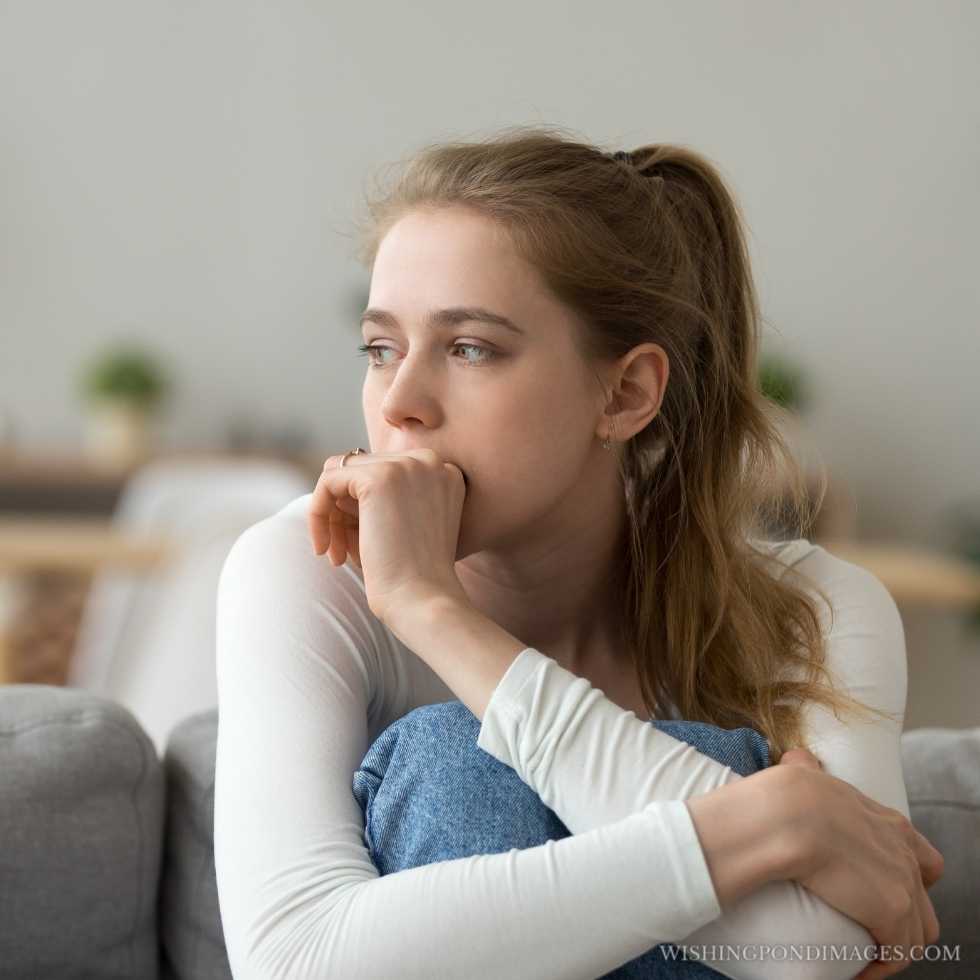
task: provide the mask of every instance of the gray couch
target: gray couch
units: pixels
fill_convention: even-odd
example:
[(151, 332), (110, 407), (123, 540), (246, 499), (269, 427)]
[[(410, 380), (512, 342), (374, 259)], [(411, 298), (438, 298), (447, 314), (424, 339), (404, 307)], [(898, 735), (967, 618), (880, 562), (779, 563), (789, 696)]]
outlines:
[[(213, 787), (217, 711), (192, 715), (172, 732), (163, 761), (135, 717), (120, 705), (78, 689), (26, 684), (0, 687), (0, 977), (35, 980), (72, 977), (183, 980), (214, 980), (230, 976), (219, 915), (213, 858)], [(902, 977), (980, 977), (980, 730), (923, 729), (903, 734), (902, 749), (913, 822), (946, 857), (946, 874), (930, 892), (942, 927), (939, 944), (958, 948), (959, 961), (913, 964)]]

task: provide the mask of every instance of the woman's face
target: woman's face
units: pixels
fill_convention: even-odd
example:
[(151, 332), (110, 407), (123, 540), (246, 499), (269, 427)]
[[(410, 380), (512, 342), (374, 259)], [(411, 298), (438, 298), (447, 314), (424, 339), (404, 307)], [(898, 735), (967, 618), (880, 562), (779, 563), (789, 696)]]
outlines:
[[(605, 468), (613, 455), (600, 449), (597, 432), (605, 400), (595, 378), (573, 344), (574, 314), (549, 294), (533, 268), (518, 257), (501, 225), (466, 208), (412, 211), (392, 226), (382, 241), (373, 266), (368, 311), (363, 321), (363, 343), (380, 348), (369, 353), (361, 401), (372, 452), (397, 452), (429, 447), (464, 471), (469, 485), (462, 513), (457, 560), (484, 549), (503, 553), (558, 533), (574, 532), (586, 506), (597, 461)], [(476, 318), (478, 309), (509, 320), (515, 329)]]

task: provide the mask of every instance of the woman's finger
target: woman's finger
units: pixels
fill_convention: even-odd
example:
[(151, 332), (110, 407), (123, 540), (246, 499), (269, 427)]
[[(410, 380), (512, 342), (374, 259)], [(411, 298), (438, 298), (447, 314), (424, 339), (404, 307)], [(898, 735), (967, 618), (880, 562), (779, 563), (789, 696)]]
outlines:
[[(357, 524), (358, 501), (348, 495), (338, 497), (328, 489), (326, 474), (334, 457), (329, 457), (312, 495), (310, 507), (308, 511), (308, 526), (315, 553), (321, 555), (328, 551), (332, 561), (336, 564), (342, 563), (345, 557), (343, 553), (345, 538), (341, 528)], [(332, 534), (333, 528), (337, 526), (338, 534)]]
[(341, 565), (345, 557), (346, 547), (345, 535), (343, 532), (343, 527), (340, 520), (331, 520), (330, 527), (329, 557), (332, 564), (336, 566)]
[(935, 922), (937, 934), (938, 930), (934, 909), (917, 874), (914, 878), (914, 892), (908, 898), (911, 905), (902, 915), (900, 920), (888, 929), (889, 935), (872, 933), (876, 942), (887, 948), (888, 955), (879, 962), (872, 964), (858, 975), (869, 980), (878, 980), (898, 973), (910, 966), (913, 947), (922, 948), (931, 934), (931, 923)]
[(913, 828), (913, 836), (912, 845), (919, 863), (922, 880), (927, 889), (937, 882), (944, 872), (944, 857), (918, 830)]
[(898, 956), (899, 950), (903, 951), (907, 957), (909, 944), (912, 934), (907, 916), (900, 923), (894, 924), (886, 930), (872, 931), (872, 936), (879, 947), (884, 947), (887, 951), (886, 957), (868, 964), (858, 975), (862, 980), (883, 980), (903, 970), (908, 964)]
[(344, 564), (350, 549), (349, 545), (351, 532), (357, 534), (357, 521), (355, 517), (346, 512), (344, 500), (334, 500), (336, 514), (330, 525), (330, 556), (332, 563), (338, 566)]
[(925, 923), (923, 917), (926, 910), (922, 900), (928, 901), (921, 879), (916, 878), (916, 893), (914, 897), (915, 914), (910, 924), (909, 944), (903, 950), (904, 955), (902, 961), (907, 965), (911, 965), (912, 949), (922, 949), (926, 941), (925, 936)]
[(321, 473), (313, 492), (308, 513), (308, 524), (316, 555), (321, 555), (330, 548), (331, 525), (340, 521), (343, 513), (337, 508), (335, 498), (326, 485), (325, 473)]
[(335, 500), (336, 507), (342, 512), (342, 524), (333, 525), (337, 532), (336, 536), (344, 545), (343, 549), (338, 549), (338, 557), (336, 562), (338, 566), (345, 563), (348, 557), (353, 558), (357, 555), (355, 563), (359, 566), (359, 554), (357, 546), (359, 526), (358, 517), (358, 503), (355, 499), (348, 497)]
[(938, 935), (938, 921), (931, 901), (920, 880), (916, 898), (916, 902), (918, 910), (918, 937), (917, 942), (922, 946), (934, 942)]
[(925, 886), (923, 886), (920, 896), (920, 904), (921, 914), (924, 930), (924, 943), (931, 944), (937, 942), (940, 932), (940, 927), (933, 903), (925, 890)]
[(359, 512), (359, 506), (358, 501), (348, 496), (334, 500), (337, 508), (350, 516), (356, 517)]
[(347, 550), (350, 557), (359, 570), (361, 567), (358, 540), (358, 526), (345, 527), (347, 542)]

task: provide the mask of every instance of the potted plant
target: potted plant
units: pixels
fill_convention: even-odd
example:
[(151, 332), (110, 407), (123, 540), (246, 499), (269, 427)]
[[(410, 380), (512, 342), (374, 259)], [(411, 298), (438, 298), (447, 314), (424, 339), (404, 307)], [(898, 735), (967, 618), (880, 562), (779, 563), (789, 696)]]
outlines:
[(129, 464), (145, 457), (150, 449), (149, 423), (168, 391), (169, 385), (164, 372), (153, 355), (132, 346), (120, 344), (105, 351), (87, 366), (81, 377), (81, 390), (88, 409), (88, 448), (95, 457), (111, 464)]
[(809, 392), (804, 371), (798, 365), (782, 356), (771, 353), (764, 353), (759, 357), (758, 370), (759, 383), (763, 394), (772, 402), (789, 411), (802, 413), (810, 403)]
[[(802, 365), (790, 357), (772, 351), (763, 351), (758, 358), (756, 369), (759, 389), (765, 398), (771, 419), (803, 470), (809, 496), (812, 504), (819, 495), (823, 478), (826, 474), (822, 457), (811, 433), (805, 425), (805, 414), (811, 403), (811, 386), (808, 373)], [(797, 536), (799, 531), (794, 518), (791, 524), (786, 523), (781, 510), (791, 489), (781, 481), (789, 479), (789, 473), (778, 472), (774, 493), (774, 513), (766, 530), (772, 534)], [(833, 521), (840, 522), (827, 506), (831, 501), (824, 500), (820, 518), (825, 528)]]

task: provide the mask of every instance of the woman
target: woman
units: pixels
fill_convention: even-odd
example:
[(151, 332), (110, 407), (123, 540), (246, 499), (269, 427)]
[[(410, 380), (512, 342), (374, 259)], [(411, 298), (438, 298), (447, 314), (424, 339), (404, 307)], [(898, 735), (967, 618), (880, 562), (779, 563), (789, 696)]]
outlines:
[[(925, 889), (941, 874), (942, 857), (911, 827), (898, 753), (906, 694), (904, 637), (895, 604), (876, 578), (801, 538), (783, 547), (752, 538), (772, 466), (792, 460), (766, 412), (756, 381), (759, 315), (736, 204), (712, 165), (692, 151), (658, 144), (611, 155), (552, 130), (515, 130), (485, 141), (432, 146), (414, 158), (393, 188), (371, 203), (365, 255), (373, 273), (362, 348), (371, 358), (362, 392), (371, 452), (330, 456), (315, 490), (242, 534), (224, 563), (218, 598), (219, 723), (215, 794), (215, 860), (225, 936), (234, 976), (591, 978), (629, 963), (659, 943), (841, 944), (872, 951), (840, 961), (703, 960), (734, 977), (853, 976), (882, 949), (903, 945), (861, 976), (886, 976), (907, 965), (909, 945), (934, 941), (939, 930)], [(455, 746), (426, 759), (455, 785), (470, 786), (478, 750), (508, 767), (568, 829), (531, 846), (494, 848), (513, 828), (509, 814), (482, 853), (468, 833), (490, 801), (458, 799), (421, 827), (389, 819), (388, 830), (451, 837), (465, 855), (380, 873), (365, 844), (366, 794), (352, 795), (376, 742), (412, 712), (439, 709)], [(663, 728), (667, 718), (719, 734), (753, 730), (770, 755), (741, 771)], [(515, 812), (537, 819), (523, 799)]]

